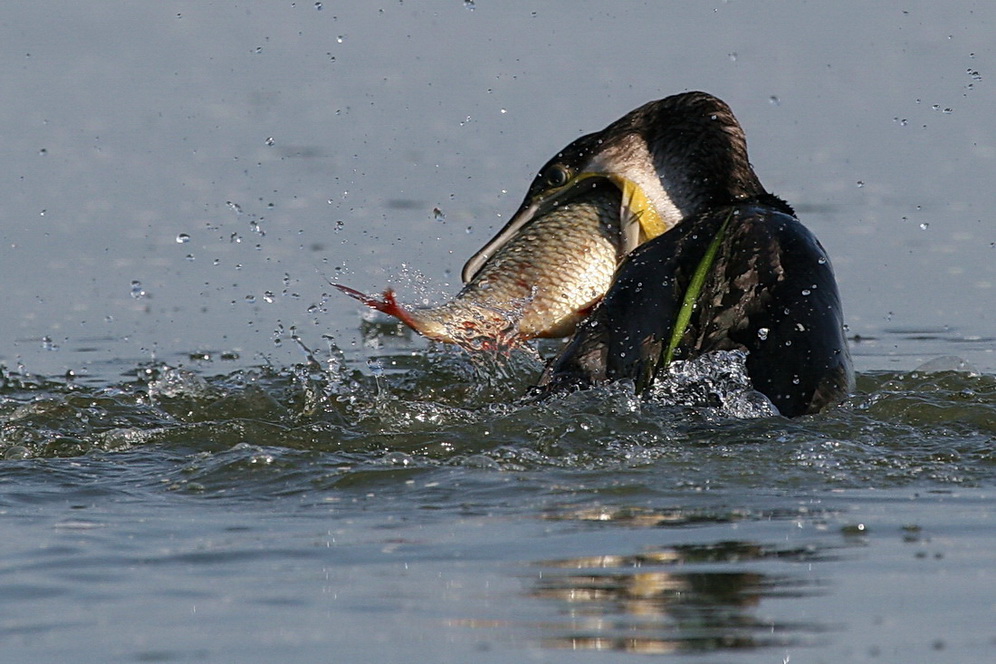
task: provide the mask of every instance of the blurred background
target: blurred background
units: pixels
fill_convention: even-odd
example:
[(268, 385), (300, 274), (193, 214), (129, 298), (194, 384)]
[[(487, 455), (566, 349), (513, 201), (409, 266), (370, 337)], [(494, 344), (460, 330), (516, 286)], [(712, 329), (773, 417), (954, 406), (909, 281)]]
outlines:
[(645, 101), (692, 89), (707, 90), (730, 103), (747, 131), (753, 164), (767, 187), (792, 203), (829, 250), (837, 270), (859, 369), (910, 369), (938, 355), (958, 355), (982, 370), (992, 370), (996, 243), (991, 176), (996, 149), (992, 116), (995, 6), (985, 2), (787, 3), (772, 2), (634, 3), (428, 0), (419, 2), (137, 3), (5, 3), (0, 13), (3, 142), (0, 181), (0, 363), (23, 371), (101, 381), (150, 358), (185, 364), (282, 365), (302, 359), (292, 334), (315, 346), (327, 335), (352, 358), (363, 352), (357, 303), (330, 291), (329, 280), (376, 292), (392, 284), (407, 302), (439, 301), (458, 290), (460, 266), (515, 210), (537, 168), (572, 139), (604, 126)]

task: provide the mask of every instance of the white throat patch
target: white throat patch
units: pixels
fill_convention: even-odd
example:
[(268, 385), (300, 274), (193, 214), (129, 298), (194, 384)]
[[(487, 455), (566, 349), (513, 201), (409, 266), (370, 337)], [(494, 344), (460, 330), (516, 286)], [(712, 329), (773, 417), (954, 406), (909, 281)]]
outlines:
[[(652, 155), (644, 139), (636, 134), (628, 136), (616, 146), (609, 150), (602, 151), (594, 157), (584, 170), (589, 170), (594, 172), (611, 173), (622, 176), (639, 186), (647, 198), (654, 206), (658, 214), (670, 229), (684, 218), (684, 214), (668, 193), (665, 187), (667, 174), (657, 174)], [(639, 164), (649, 164), (650, 168), (640, 167)]]

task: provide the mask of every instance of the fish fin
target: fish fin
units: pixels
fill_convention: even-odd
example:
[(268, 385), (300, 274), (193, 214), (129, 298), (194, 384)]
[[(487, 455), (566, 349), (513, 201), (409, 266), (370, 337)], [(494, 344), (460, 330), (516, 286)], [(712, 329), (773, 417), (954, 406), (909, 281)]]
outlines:
[(397, 300), (393, 289), (385, 290), (381, 299), (367, 295), (349, 287), (339, 284), (331, 284), (342, 292), (369, 307), (396, 318), (415, 331), (422, 332), (422, 327)]

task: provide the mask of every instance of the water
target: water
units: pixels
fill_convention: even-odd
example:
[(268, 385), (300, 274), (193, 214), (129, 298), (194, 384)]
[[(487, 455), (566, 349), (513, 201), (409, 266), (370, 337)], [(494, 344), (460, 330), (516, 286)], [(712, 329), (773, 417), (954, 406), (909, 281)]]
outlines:
[[(820, 6), (722, 2), (682, 5), (557, 2), (533, 5), (440, 2), (106, 5), (50, 10), (34, 3), (6, 3), (0, 28), (5, 77), (0, 274), (0, 661), (453, 661), (634, 661), (640, 652), (694, 662), (987, 662), (995, 646), (996, 368), (993, 351), (994, 200), (978, 176), (992, 171), (993, 8), (976, 2)], [(461, 265), (508, 218), (537, 168), (574, 137), (601, 127), (641, 103), (686, 89), (707, 89), (729, 102), (746, 128), (755, 167), (766, 185), (792, 202), (827, 247), (839, 277), (859, 376), (857, 393), (838, 411), (793, 421), (765, 415), (764, 402), (742, 385), (736, 357), (681, 369), (650, 403), (619, 386), (537, 404), (521, 399), (542, 366), (535, 354), (473, 357), (415, 339), (331, 292), (330, 280), (374, 292), (392, 283), (406, 302), (446, 300)]]
[[(536, 404), (508, 398), (536, 375), (532, 357), (475, 359), (458, 351), (419, 351), (376, 355), (384, 370), (373, 376), (316, 351), (313, 364), (212, 375), (161, 365), (138, 366), (132, 379), (93, 388), (6, 373), (0, 415), (6, 449), (0, 503), (5, 519), (0, 588), (7, 601), (2, 631), (9, 660), (72, 661), (82, 649), (129, 661), (316, 659), (333, 652), (347, 661), (380, 661), (408, 651), (422, 661), (559, 660), (571, 651), (708, 653), (713, 661), (770, 661), (772, 657), (925, 661), (951, 654), (983, 661), (992, 645), (992, 485), (996, 477), (996, 377), (953, 372), (866, 373), (850, 403), (829, 415), (793, 421), (769, 417), (739, 419), (719, 407), (643, 403), (622, 386)], [(737, 389), (736, 381), (719, 374), (717, 394)]]

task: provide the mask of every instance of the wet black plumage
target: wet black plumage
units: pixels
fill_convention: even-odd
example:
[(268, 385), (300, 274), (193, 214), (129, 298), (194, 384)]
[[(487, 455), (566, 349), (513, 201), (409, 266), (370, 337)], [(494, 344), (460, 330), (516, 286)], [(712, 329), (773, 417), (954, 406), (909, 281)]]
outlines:
[(783, 415), (791, 417), (816, 412), (843, 399), (854, 383), (844, 331), (840, 299), (831, 263), (816, 237), (797, 220), (788, 204), (765, 192), (749, 163), (742, 131), (725, 103), (705, 93), (687, 93), (648, 104), (606, 129), (607, 133), (641, 124), (664, 188), (684, 215), (674, 228), (635, 249), (620, 266), (603, 301), (548, 366), (538, 385), (543, 394), (621, 379), (634, 380), (638, 391), (645, 392), (664, 368), (667, 352), (689, 284), (717, 234), (722, 235), (687, 324), (673, 350), (673, 359), (689, 359), (713, 350), (747, 350), (747, 369), (754, 387), (767, 396)]

